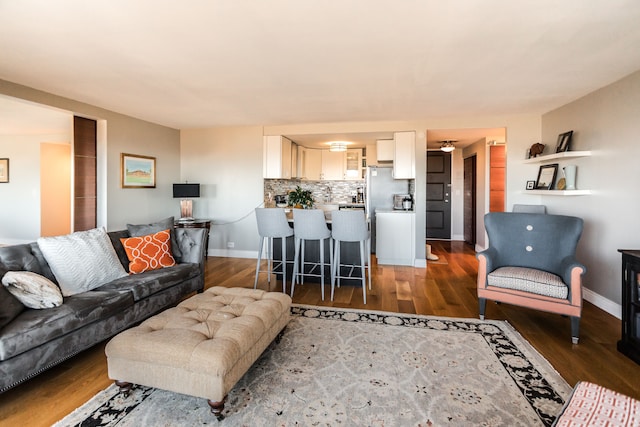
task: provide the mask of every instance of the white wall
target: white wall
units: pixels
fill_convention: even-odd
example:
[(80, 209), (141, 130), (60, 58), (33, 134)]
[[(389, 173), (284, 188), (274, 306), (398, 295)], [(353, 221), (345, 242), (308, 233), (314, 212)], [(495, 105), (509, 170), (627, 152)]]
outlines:
[[(61, 97), (6, 81), (0, 79), (0, 94), (6, 95), (58, 108), (77, 115), (106, 122), (106, 187), (98, 197), (103, 199), (99, 205), (106, 205), (106, 225), (109, 230), (123, 229), (127, 223), (138, 223), (154, 221), (175, 214), (172, 196), (172, 183), (180, 181), (180, 138), (179, 131), (76, 101)], [(120, 184), (120, 156), (122, 152), (156, 157), (156, 189), (121, 189)], [(34, 163), (40, 154), (29, 155), (28, 162), (21, 154), (23, 148), (9, 142), (11, 162), (11, 183), (9, 191), (39, 200), (39, 186), (30, 184), (31, 180), (40, 178), (29, 177), (27, 182), (22, 180), (14, 181), (14, 164), (17, 168), (22, 163), (33, 166), (35, 171), (39, 170), (39, 163)], [(12, 224), (12, 233), (19, 233), (16, 239), (22, 241), (32, 241), (39, 236), (40, 212), (34, 213), (28, 209), (24, 212), (8, 214), (11, 220), (2, 224)], [(25, 169), (19, 168), (17, 173), (21, 173)], [(38, 231), (33, 228), (37, 223)]]
[(586, 223), (579, 246), (578, 257), (586, 266), (585, 287), (598, 295), (586, 295), (591, 299), (597, 299), (601, 296), (617, 304), (621, 304), (621, 257), (617, 249), (640, 249), (640, 224), (638, 213), (640, 209), (639, 185), (640, 181), (640, 168), (638, 162), (640, 151), (638, 140), (640, 133), (640, 71), (623, 79), (542, 116), (543, 142), (555, 149), (558, 134), (570, 130), (574, 130), (571, 150), (591, 150), (593, 156), (562, 161), (560, 165), (573, 164), (578, 166), (577, 189), (591, 189), (593, 195), (568, 197), (542, 197), (542, 203), (547, 205), (551, 213), (572, 215), (582, 217)]
[[(259, 126), (229, 127), (189, 130), (181, 130), (181, 181), (197, 182), (201, 183), (201, 197), (193, 200), (195, 217), (210, 218), (212, 222), (209, 245), (209, 254), (216, 256), (251, 257), (257, 256), (258, 235), (254, 209), (263, 204), (263, 128)], [(173, 203), (176, 216), (180, 209), (176, 199)], [(229, 242), (233, 244), (233, 248), (228, 247)]]
[(5, 244), (23, 243), (34, 240), (40, 236), (41, 218), (40, 169), (40, 146), (42, 142), (68, 142), (70, 135), (0, 135), (0, 149), (1, 157), (9, 158), (9, 183), (0, 183), (0, 201), (2, 207), (0, 211), (0, 243)]

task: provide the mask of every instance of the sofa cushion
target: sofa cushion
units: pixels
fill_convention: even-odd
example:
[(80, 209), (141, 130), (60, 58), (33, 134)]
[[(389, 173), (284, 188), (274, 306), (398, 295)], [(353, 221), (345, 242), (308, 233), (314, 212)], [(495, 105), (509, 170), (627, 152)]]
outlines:
[(568, 298), (568, 288), (559, 276), (542, 270), (522, 267), (502, 267), (495, 270), (488, 275), (487, 282), (489, 286), (518, 290), (551, 297), (555, 298), (564, 299)]
[(59, 288), (52, 282), (48, 279), (36, 273), (25, 271), (9, 271), (2, 277), (2, 283), (12, 295), (13, 295), (23, 304), (27, 307), (35, 309), (41, 309), (57, 307), (62, 304), (63, 298)]
[(109, 238), (104, 230), (100, 228), (77, 232), (66, 235), (51, 237), (42, 237), (37, 240), (38, 245), (55, 276), (64, 296), (69, 296), (90, 290), (116, 279), (128, 275), (118, 258)]
[[(0, 278), (8, 271), (31, 271), (49, 278), (50, 280), (55, 279), (50, 271), (43, 257), (39, 259), (38, 255), (41, 255), (36, 243), (31, 244), (21, 244), (17, 245), (0, 247)], [(33, 250), (38, 251), (37, 255)]]
[(61, 306), (45, 310), (25, 310), (3, 329), (0, 338), (0, 360), (5, 360), (15, 356), (89, 324), (122, 312), (133, 304), (132, 295), (128, 293), (93, 290), (65, 298), (65, 302)]
[(169, 229), (171, 234), (171, 248), (173, 257), (179, 262), (181, 261), (182, 255), (179, 245), (177, 244), (175, 230), (174, 217), (172, 216), (153, 223), (145, 224), (127, 224), (127, 229), (131, 237), (137, 237), (152, 234), (161, 231)]
[(129, 261), (129, 272), (133, 274), (138, 274), (147, 271), (154, 270), (175, 265), (176, 263), (171, 253), (170, 240), (170, 230), (167, 229), (156, 233), (138, 237), (133, 237), (121, 239), (122, 244), (127, 254)]
[(0, 286), (0, 329), (10, 322), (22, 312), (25, 308), (25, 306), (7, 290), (4, 286)]
[(183, 263), (157, 270), (152, 270), (139, 274), (130, 275), (126, 277), (120, 278), (102, 286), (100, 290), (127, 292), (133, 293), (133, 297), (136, 302), (156, 293), (173, 286), (185, 280), (198, 276), (200, 273), (199, 265), (194, 263)]

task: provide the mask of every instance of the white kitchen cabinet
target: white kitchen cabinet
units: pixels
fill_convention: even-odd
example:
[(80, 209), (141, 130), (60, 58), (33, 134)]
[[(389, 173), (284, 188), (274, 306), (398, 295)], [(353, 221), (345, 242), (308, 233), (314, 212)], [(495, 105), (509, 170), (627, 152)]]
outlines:
[(321, 179), (322, 165), (322, 150), (316, 149), (304, 148), (304, 150), (298, 154), (302, 154), (302, 159), (298, 160), (301, 164), (302, 168), (301, 178), (307, 180), (312, 180), (316, 181)]
[(263, 177), (267, 179), (290, 179), (292, 172), (292, 163), (291, 152), (292, 142), (287, 138), (277, 135), (273, 136), (263, 136)]
[(415, 131), (408, 131), (404, 132), (398, 132), (394, 133), (394, 150), (393, 165), (394, 171), (393, 175), (395, 179), (415, 179)]
[(362, 175), (362, 149), (348, 149), (344, 156), (344, 180), (361, 180), (363, 176)]
[(321, 163), (322, 167), (321, 180), (344, 180), (344, 172), (345, 152), (333, 152), (329, 150), (321, 150)]
[(390, 162), (394, 160), (394, 140), (390, 139), (391, 140), (376, 140), (376, 158), (377, 162)]
[(292, 142), (291, 147), (291, 177), (294, 178), (299, 178), (300, 176), (300, 170), (298, 167), (298, 150), (299, 146), (295, 143)]
[(402, 211), (382, 211), (376, 210), (376, 255), (378, 264), (397, 265), (408, 265), (413, 266), (415, 261), (415, 244), (414, 240), (415, 232), (415, 213)]

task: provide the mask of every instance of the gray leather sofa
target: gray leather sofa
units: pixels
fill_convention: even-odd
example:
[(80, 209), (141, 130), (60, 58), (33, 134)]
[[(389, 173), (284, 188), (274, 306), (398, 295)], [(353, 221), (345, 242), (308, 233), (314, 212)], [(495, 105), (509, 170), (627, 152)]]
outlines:
[[(25, 308), (14, 318), (0, 328), (0, 393), (5, 391), (159, 312), (180, 302), (186, 296), (197, 291), (202, 292), (204, 285), (206, 229), (180, 228), (175, 230), (176, 241), (181, 253), (181, 260), (174, 266), (119, 278), (92, 290), (64, 298), (63, 304), (57, 307), (37, 310)], [(45, 276), (56, 284), (56, 280), (37, 243), (0, 247), (0, 278), (8, 271), (30, 271)], [(129, 236), (128, 230), (108, 232), (119, 259), (127, 271), (129, 262), (119, 238)], [(4, 289), (0, 289), (0, 311), (16, 302), (8, 300), (14, 297)], [(0, 318), (5, 317), (6, 313), (0, 312)]]

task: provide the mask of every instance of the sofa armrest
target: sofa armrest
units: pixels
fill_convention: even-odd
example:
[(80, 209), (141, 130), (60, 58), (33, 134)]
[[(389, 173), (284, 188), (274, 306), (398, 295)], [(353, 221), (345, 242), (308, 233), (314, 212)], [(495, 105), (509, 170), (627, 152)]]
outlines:
[(195, 263), (199, 264), (204, 268), (206, 249), (206, 239), (208, 230), (203, 228), (175, 228), (176, 240), (182, 253), (181, 263)]

